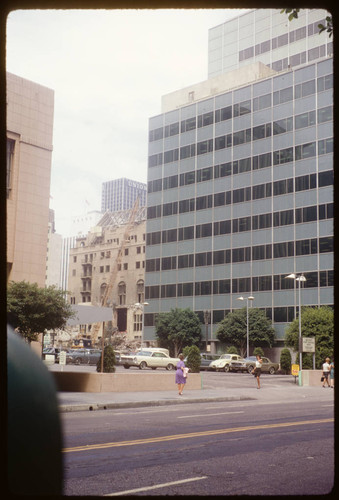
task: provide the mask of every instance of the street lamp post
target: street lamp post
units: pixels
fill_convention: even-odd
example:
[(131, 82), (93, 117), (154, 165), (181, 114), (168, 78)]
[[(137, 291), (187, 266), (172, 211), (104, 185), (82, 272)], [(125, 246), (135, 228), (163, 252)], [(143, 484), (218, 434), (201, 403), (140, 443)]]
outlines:
[(210, 311), (208, 310), (204, 310), (204, 315), (205, 329), (206, 341), (205, 339), (206, 347), (206, 352), (208, 352), (208, 325), (210, 318)]
[(239, 297), (238, 297), (237, 300), (242, 300), (240, 301), (246, 300), (246, 343), (247, 341), (246, 350), (246, 357), (250, 356), (249, 355), (249, 329), (248, 310), (248, 300), (253, 301), (255, 297), (251, 296), (244, 298), (243, 296)]
[(298, 282), (298, 289), (299, 309), (299, 358), (299, 362), (300, 370), (302, 370), (302, 347), (301, 338), (302, 340), (301, 331), (301, 296), (300, 287), (301, 289), (300, 283), (304, 281), (305, 283), (306, 279), (302, 272), (300, 275), (294, 274), (296, 273), (292, 273), (285, 277), (291, 279), (293, 279)]

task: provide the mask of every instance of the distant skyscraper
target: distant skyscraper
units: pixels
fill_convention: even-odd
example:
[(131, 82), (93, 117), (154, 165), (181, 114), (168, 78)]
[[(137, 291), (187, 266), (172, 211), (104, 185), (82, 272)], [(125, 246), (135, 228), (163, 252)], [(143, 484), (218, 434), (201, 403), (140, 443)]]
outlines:
[(146, 184), (125, 178), (122, 178), (102, 183), (102, 196), (101, 209), (103, 212), (107, 210), (113, 212), (122, 210), (126, 210), (133, 207), (133, 205), (138, 196), (140, 196), (139, 202), (139, 206), (146, 206), (147, 186)]

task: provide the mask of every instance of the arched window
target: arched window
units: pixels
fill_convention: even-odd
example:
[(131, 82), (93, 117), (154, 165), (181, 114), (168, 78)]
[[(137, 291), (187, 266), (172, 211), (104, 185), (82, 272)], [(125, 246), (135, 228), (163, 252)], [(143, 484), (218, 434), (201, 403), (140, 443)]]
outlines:
[(118, 285), (118, 291), (119, 305), (125, 305), (126, 303), (126, 283), (124, 282), (120, 282)]

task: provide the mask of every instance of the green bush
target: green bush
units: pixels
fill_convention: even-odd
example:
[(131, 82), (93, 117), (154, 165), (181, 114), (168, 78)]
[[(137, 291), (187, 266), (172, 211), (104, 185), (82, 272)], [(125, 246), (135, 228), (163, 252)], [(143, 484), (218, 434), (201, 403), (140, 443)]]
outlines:
[(259, 355), (262, 357), (263, 355), (264, 357), (264, 352), (262, 348), (260, 347), (256, 347), (253, 352), (253, 354), (254, 356)]
[(280, 357), (280, 364), (281, 368), (286, 374), (290, 374), (291, 373), (291, 369), (292, 359), (289, 349), (285, 348), (283, 349), (282, 349)]
[(231, 346), (227, 349), (227, 353), (230, 354), (239, 354), (238, 351), (238, 350), (235, 346)]
[[(113, 346), (109, 345), (104, 348), (103, 368), (103, 372), (106, 373), (111, 373), (115, 372), (115, 368), (116, 360), (114, 351)], [(97, 363), (97, 372), (101, 372), (101, 355), (100, 358), (98, 362)]]
[(189, 347), (185, 348), (183, 354), (187, 356), (186, 366), (189, 368), (192, 373), (199, 373), (200, 371), (201, 357), (199, 348), (194, 345)]

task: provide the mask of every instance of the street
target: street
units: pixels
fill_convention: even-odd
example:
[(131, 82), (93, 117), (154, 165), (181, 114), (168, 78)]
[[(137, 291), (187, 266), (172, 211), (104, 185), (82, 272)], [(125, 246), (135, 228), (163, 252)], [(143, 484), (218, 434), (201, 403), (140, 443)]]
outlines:
[[(125, 408), (93, 412), (61, 413), (64, 437), (64, 495), (236, 495), (291, 495), (326, 494), (332, 490), (334, 478), (334, 411), (332, 399), (322, 398), (326, 392), (320, 392), (318, 400), (283, 401), (275, 400), (234, 401), (138, 408)], [(229, 384), (248, 383), (249, 375), (243, 374), (204, 373), (204, 384), (224, 383), (226, 375)], [(262, 377), (262, 384), (288, 384), (287, 377), (266, 375)]]

